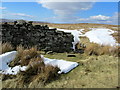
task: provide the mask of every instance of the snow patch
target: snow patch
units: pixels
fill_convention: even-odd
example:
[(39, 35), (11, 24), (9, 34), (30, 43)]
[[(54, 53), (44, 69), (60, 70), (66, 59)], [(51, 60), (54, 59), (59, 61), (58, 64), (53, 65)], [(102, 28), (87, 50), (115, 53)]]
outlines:
[(17, 53), (16, 51), (10, 51), (12, 52), (7, 52), (1, 55), (0, 56), (0, 63), (2, 63), (1, 67), (0, 65), (0, 70), (4, 70), (8, 68), (9, 68), (7, 64), (14, 59)]
[(25, 71), (26, 70), (26, 66), (21, 67), (20, 65), (18, 66), (16, 66), (12, 68), (8, 66), (8, 62), (9, 64), (10, 62), (11, 61), (16, 57), (17, 53), (17, 51), (10, 51), (12, 52), (7, 52), (1, 55), (0, 56), (0, 64), (1, 62), (0, 69), (0, 73), (5, 74), (9, 74), (16, 75), (21, 69), (21, 71)]
[(55, 27), (49, 27), (49, 29), (55, 29)]
[(116, 41), (112, 35), (109, 34), (111, 34), (115, 32), (116, 31), (110, 30), (112, 29), (102, 28), (92, 28), (92, 30), (85, 33), (85, 36), (89, 38), (90, 42), (99, 43), (97, 44), (104, 45), (108, 45), (112, 46), (117, 45)]
[(10, 66), (9, 68), (3, 71), (2, 70), (2, 74), (6, 74), (15, 75), (20, 71), (25, 71), (27, 68), (27, 66), (22, 66), (22, 67), (19, 65), (12, 68)]
[[(20, 71), (25, 71), (27, 67), (28, 66), (21, 66), (19, 65), (12, 68), (7, 65), (7, 63), (8, 63), (14, 59), (17, 53), (17, 51), (12, 51), (10, 52), (5, 53), (1, 55), (0, 56), (0, 61), (2, 61), (2, 66), (1, 67), (3, 68), (0, 68), (1, 72), (0, 70), (0, 73), (4, 74), (8, 74), (15, 75)], [(70, 71), (74, 68), (78, 66), (78, 63), (74, 62), (67, 61), (63, 60), (53, 59), (46, 58), (41, 55), (42, 59), (43, 59), (45, 64), (47, 65), (51, 65), (55, 67), (56, 66), (61, 70), (58, 72), (59, 74), (64, 73), (66, 73)]]
[(78, 63), (76, 62), (67, 61), (63, 60), (53, 59), (46, 58), (42, 56), (42, 57), (44, 61), (45, 65), (51, 65), (55, 67), (55, 66), (59, 68), (61, 70), (57, 73), (59, 74), (63, 73), (67, 73), (73, 69), (74, 68), (78, 66)]
[(80, 32), (82, 32), (86, 29), (79, 29)]

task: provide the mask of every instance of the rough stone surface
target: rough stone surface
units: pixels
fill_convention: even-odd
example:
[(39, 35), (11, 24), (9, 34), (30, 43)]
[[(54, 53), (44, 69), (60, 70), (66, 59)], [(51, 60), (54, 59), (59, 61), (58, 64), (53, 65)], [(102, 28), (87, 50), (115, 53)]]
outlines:
[(26, 22), (18, 22), (16, 21), (15, 20), (14, 25), (12, 25), (5, 23), (1, 25), (2, 37), (2, 43), (9, 42), (15, 47), (21, 44), (22, 45), (25, 47), (33, 46), (37, 45), (37, 46), (39, 50), (43, 50), (47, 52), (47, 51), (60, 52), (68, 52), (72, 51), (72, 46), (73, 38), (74, 38), (72, 34), (71, 33), (67, 33), (60, 31), (55, 30), (57, 29), (49, 29), (49, 28), (46, 24), (45, 26), (37, 25), (32, 25), (32, 22), (24, 23)]

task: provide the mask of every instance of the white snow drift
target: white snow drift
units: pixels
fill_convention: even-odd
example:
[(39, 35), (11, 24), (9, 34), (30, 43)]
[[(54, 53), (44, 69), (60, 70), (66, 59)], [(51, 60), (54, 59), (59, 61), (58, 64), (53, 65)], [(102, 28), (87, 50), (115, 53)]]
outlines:
[(8, 68), (9, 68), (7, 64), (8, 63), (14, 59), (17, 53), (16, 51), (10, 51), (12, 52), (7, 52), (1, 55), (0, 56), (0, 63), (3, 65), (0, 66), (0, 70), (4, 70)]
[(115, 42), (117, 41), (115, 39), (111, 34), (115, 33), (116, 32), (110, 29), (104, 28), (90, 28), (90, 31), (89, 31), (84, 34), (82, 34), (82, 33), (84, 29), (74, 30), (59, 29), (56, 30), (60, 31), (69, 32), (74, 36), (74, 42), (72, 42), (73, 44), (73, 48), (75, 51), (75, 45), (80, 42), (80, 36), (83, 37), (81, 36), (85, 36), (89, 38), (90, 42), (92, 42), (102, 45), (106, 45), (115, 46), (119, 44)]
[[(1, 67), (3, 68), (0, 68), (1, 72), (0, 70), (0, 73), (5, 74), (10, 74), (15, 75), (20, 71), (25, 71), (27, 67), (28, 66), (22, 66), (22, 68), (19, 64), (19, 66), (16, 66), (12, 68), (7, 65), (7, 63), (8, 63), (14, 59), (17, 53), (16, 51), (10, 51), (12, 52), (8, 52), (4, 54), (0, 55), (0, 61), (2, 62), (2, 66)], [(61, 70), (58, 72), (59, 74), (64, 73), (66, 73), (70, 71), (74, 68), (78, 66), (78, 63), (74, 62), (67, 61), (63, 60), (52, 59), (46, 58), (41, 55), (41, 56), (43, 59), (45, 64), (47, 65), (51, 65), (55, 67), (56, 66)]]
[(110, 29), (102, 28), (92, 28), (91, 31), (89, 31), (84, 35), (89, 38), (90, 42), (99, 43), (97, 44), (104, 45), (108, 45), (112, 46), (117, 45), (116, 41), (112, 35), (109, 35), (115, 32), (114, 31)]
[(16, 66), (12, 68), (10, 67), (3, 71), (3, 69), (0, 73), (4, 74), (8, 74), (15, 75), (20, 71), (25, 71), (27, 67), (28, 66), (22, 66), (22, 68), (20, 65)]
[(23, 71), (25, 70), (26, 66), (20, 67), (22, 66), (16, 66), (12, 68), (8, 66), (8, 63), (14, 59), (17, 53), (17, 51), (10, 51), (12, 52), (7, 52), (1, 55), (0, 56), (0, 64), (1, 62), (0, 67), (0, 71), (1, 69), (0, 73), (7, 74), (13, 74), (13, 75), (17, 74), (20, 70)]
[(74, 68), (78, 66), (78, 63), (74, 62), (73, 62), (62, 60), (53, 59), (45, 58), (42, 56), (42, 57), (44, 61), (45, 65), (51, 65), (55, 67), (55, 66), (59, 68), (61, 70), (57, 73), (61, 74), (62, 73), (66, 73), (73, 69)]

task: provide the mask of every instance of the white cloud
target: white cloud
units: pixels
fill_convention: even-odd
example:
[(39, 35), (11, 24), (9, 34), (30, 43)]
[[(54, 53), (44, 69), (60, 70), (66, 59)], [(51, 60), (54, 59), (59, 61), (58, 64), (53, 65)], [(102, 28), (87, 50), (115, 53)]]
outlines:
[(98, 15), (96, 16), (90, 16), (90, 19), (97, 20), (107, 20), (111, 18), (108, 16)]
[(23, 13), (11, 13), (11, 15), (17, 16), (28, 17), (33, 18), (35, 16), (25, 14)]
[(1, 10), (6, 9), (6, 7), (0, 7)]
[(55, 0), (37, 0), (39, 4), (40, 4), (44, 7), (48, 9), (54, 10), (53, 11), (55, 15), (55, 16), (51, 18), (49, 18), (45, 19), (52, 22), (56, 22), (54, 21), (58, 22), (73, 23), (96, 23), (111, 24), (117, 24), (118, 18), (117, 14), (114, 14), (114, 15), (110, 17), (110, 16), (101, 15), (101, 14), (95, 16), (91, 16), (87, 18), (82, 18), (75, 15), (78, 12), (83, 10), (87, 10), (91, 9), (94, 3), (98, 1), (97, 0), (93, 0), (93, 2), (88, 2), (92, 0), (87, 0), (83, 2), (83, 0), (59, 0), (61, 1)]
[(114, 15), (110, 17), (111, 16), (107, 16), (101, 15), (91, 16), (87, 18), (80, 18), (76, 21), (80, 22), (91, 23), (96, 23), (109, 24), (118, 24), (118, 13), (114, 13)]
[(36, 16), (28, 15), (30, 14), (20, 13), (15, 13), (7, 11), (3, 11), (0, 17), (2, 18), (13, 19), (22, 19), (29, 20), (33, 20), (37, 17)]
[(88, 18), (79, 18), (78, 21), (105, 21), (110, 19), (112, 17), (101, 15), (97, 15), (95, 16), (91, 16)]
[[(61, 0), (63, 1), (57, 2), (59, 0), (41, 0), (37, 2), (40, 4), (42, 4), (42, 6), (48, 9), (54, 10), (53, 11), (56, 16), (54, 17), (59, 18), (60, 21), (63, 21), (61, 20), (66, 21), (68, 20), (69, 22), (70, 20), (69, 21), (70, 17), (72, 22), (72, 19), (77, 18), (76, 16), (75, 18), (75, 14), (80, 11), (83, 10), (87, 10), (91, 8), (92, 8), (92, 7), (94, 3), (92, 2), (75, 2), (74, 0), (70, 0), (72, 2), (69, 2), (69, 0)], [(75, 0), (78, 1), (83, 1), (81, 0)], [(90, 0), (86, 0), (88, 1)]]
[[(54, 17), (44, 19), (48, 22), (56, 22), (54, 23), (58, 22), (63, 23), (63, 21), (66, 23), (93, 23), (106, 24), (116, 24), (117, 26), (118, 22), (118, 13), (114, 13), (114, 15), (110, 17), (110, 16), (101, 15), (91, 16), (87, 18), (83, 18), (74, 16), (70, 17), (65, 17), (63, 18), (62, 16), (62, 19), (59, 15), (59, 17)], [(119, 22), (120, 24), (120, 21)]]

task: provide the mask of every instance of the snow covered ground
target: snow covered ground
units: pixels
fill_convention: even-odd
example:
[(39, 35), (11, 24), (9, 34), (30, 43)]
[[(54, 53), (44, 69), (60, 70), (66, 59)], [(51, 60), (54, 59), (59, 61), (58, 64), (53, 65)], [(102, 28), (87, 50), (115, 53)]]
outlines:
[(25, 66), (21, 67), (22, 66), (16, 66), (12, 68), (8, 66), (8, 63), (14, 59), (17, 53), (17, 51), (10, 51), (12, 52), (7, 52), (1, 55), (0, 56), (0, 64), (1, 62), (0, 67), (0, 73), (5, 74), (13, 74), (13, 75), (17, 74), (20, 70), (23, 71), (24, 71), (26, 67)]
[(74, 36), (74, 42), (72, 42), (73, 44), (73, 49), (75, 49), (75, 45), (79, 42), (80, 42), (80, 38), (78, 37), (83, 36), (85, 36), (89, 38), (90, 42), (92, 42), (102, 45), (107, 45), (114, 46), (118, 45), (116, 42), (115, 38), (110, 34), (112, 34), (116, 32), (117, 31), (110, 30), (112, 29), (102, 28), (90, 28), (90, 31), (89, 31), (84, 34), (81, 33), (85, 30), (83, 29), (76, 30), (72, 30), (60, 29), (59, 28), (56, 30), (60, 31), (69, 32)]
[(115, 38), (111, 35), (111, 34), (115, 32), (116, 31), (110, 30), (112, 29), (100, 28), (92, 28), (91, 31), (86, 32), (85, 35), (85, 36), (89, 38), (90, 42), (92, 42), (102, 45), (108, 45), (113, 46), (117, 45)]
[(27, 66), (22, 66), (22, 67), (20, 65), (13, 67), (14, 68), (9, 67), (4, 70), (0, 71), (0, 73), (5, 74), (15, 75), (20, 71), (25, 71), (27, 68)]
[[(1, 67), (3, 68), (0, 68), (1, 72), (0, 70), (0, 73), (5, 74), (10, 74), (15, 75), (20, 71), (25, 71), (27, 67), (28, 66), (22, 66), (22, 68), (19, 64), (19, 66), (16, 66), (12, 68), (7, 65), (7, 63), (8, 63), (14, 59), (17, 53), (16, 51), (10, 51), (12, 52), (8, 52), (4, 54), (0, 55), (0, 61), (2, 62), (2, 66)], [(74, 62), (67, 61), (63, 60), (52, 59), (46, 58), (45, 57), (41, 55), (41, 56), (43, 59), (45, 64), (48, 65), (56, 66), (61, 70), (57, 73), (61, 74), (62, 73), (66, 73), (70, 71), (74, 68), (78, 66), (78, 63)]]
[(58, 67), (58, 68), (61, 70), (57, 72), (60, 74), (63, 73), (67, 73), (73, 69), (74, 68), (78, 66), (78, 63), (74, 62), (67, 61), (63, 60), (52, 59), (46, 58), (42, 56), (42, 57), (44, 61), (45, 65), (50, 65)]
[(7, 52), (1, 55), (0, 56), (0, 62), (2, 65), (1, 67), (0, 65), (0, 70), (4, 70), (8, 68), (9, 68), (7, 64), (8, 63), (14, 59), (17, 53), (16, 51), (10, 51), (12, 52)]

